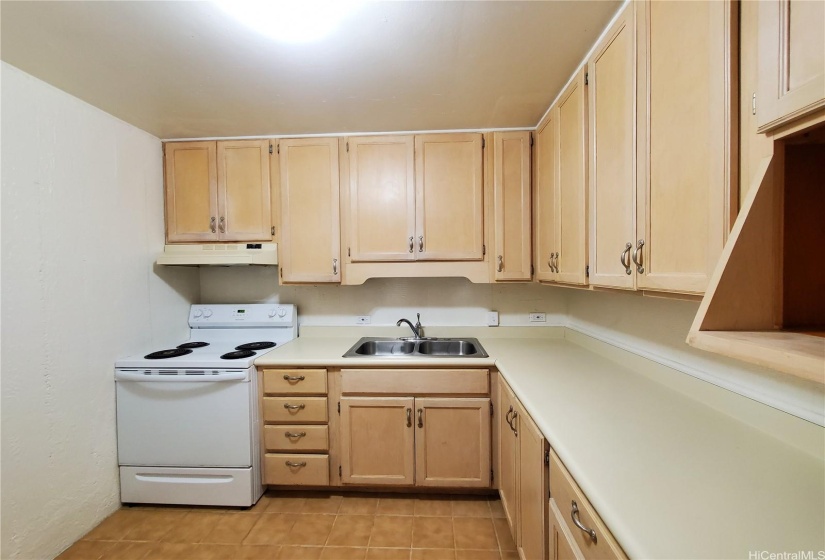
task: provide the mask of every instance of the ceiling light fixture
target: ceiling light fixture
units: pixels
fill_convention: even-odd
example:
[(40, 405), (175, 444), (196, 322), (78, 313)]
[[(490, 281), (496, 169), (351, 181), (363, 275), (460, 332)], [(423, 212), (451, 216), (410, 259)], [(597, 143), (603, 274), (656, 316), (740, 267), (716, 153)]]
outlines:
[(320, 40), (335, 30), (346, 17), (356, 11), (364, 2), (360, 0), (212, 0), (216, 5), (239, 21), (262, 34), (281, 42), (298, 43), (306, 43)]

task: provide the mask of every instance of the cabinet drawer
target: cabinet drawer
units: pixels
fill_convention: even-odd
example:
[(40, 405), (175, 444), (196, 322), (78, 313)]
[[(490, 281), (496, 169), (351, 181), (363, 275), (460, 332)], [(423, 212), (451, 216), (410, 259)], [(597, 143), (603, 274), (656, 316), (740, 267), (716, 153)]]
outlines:
[(328, 421), (327, 402), (327, 397), (263, 397), (263, 415), (265, 422), (290, 423), (324, 423)]
[[(550, 453), (551, 462), (550, 467), (550, 492), (560, 515), (585, 559), (589, 560), (602, 559), (623, 559), (627, 558), (591, 505), (552, 449)], [(581, 524), (590, 529), (594, 530), (596, 535), (596, 543), (586, 533), (575, 525), (573, 519), (573, 502), (575, 502), (578, 510), (578, 518)]]
[(265, 394), (314, 394), (327, 395), (327, 371), (323, 369), (301, 369), (295, 370), (280, 369), (276, 370), (263, 370), (263, 386)]
[(329, 455), (289, 454), (269, 454), (265, 454), (265, 483), (275, 485), (296, 485), (329, 486)]
[(551, 499), (549, 504), (550, 526), (549, 556), (551, 560), (585, 560), (582, 555), (559, 511), (554, 499)]
[(461, 394), (485, 396), (489, 394), (489, 371), (485, 369), (455, 369), (433, 370), (399, 369), (342, 369), (341, 374), (342, 394), (389, 394), (410, 396), (415, 395)]
[(267, 451), (290, 452), (314, 452), (327, 451), (329, 447), (328, 430), (327, 425), (288, 425), (284, 426), (276, 425), (265, 425), (264, 430), (265, 447)]

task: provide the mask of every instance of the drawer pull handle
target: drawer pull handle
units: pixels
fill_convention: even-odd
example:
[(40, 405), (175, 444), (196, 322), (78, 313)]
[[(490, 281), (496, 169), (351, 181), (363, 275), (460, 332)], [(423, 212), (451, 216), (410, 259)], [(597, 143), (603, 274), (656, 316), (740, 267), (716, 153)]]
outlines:
[(502, 272), (503, 268), (503, 257), (502, 255), (498, 255), (497, 260), (497, 272)]
[(633, 272), (632, 271), (630, 260), (630, 252), (633, 246), (632, 243), (628, 242), (625, 247), (625, 250), (621, 253), (620, 257), (620, 261), (622, 265), (625, 269), (626, 274), (629, 275)]
[(518, 413), (514, 411), (512, 416), (510, 425), (515, 435), (515, 437), (518, 437), (518, 431), (514, 424), (515, 421), (518, 416)]
[(406, 408), (406, 426), (411, 428), (412, 424), (412, 409), (410, 408)]
[(424, 409), (421, 408), (417, 409), (418, 421), (418, 426), (419, 428), (423, 428), (423, 410)]
[(291, 376), (284, 374), (283, 379), (288, 381), (289, 382), (297, 382), (305, 380), (305, 376), (304, 375), (296, 376)]
[(591, 540), (595, 543), (597, 542), (597, 536), (595, 530), (587, 528), (585, 525), (583, 525), (579, 519), (579, 510), (577, 504), (575, 500), (572, 501), (571, 517), (575, 525), (581, 530), (590, 536)]
[(285, 461), (286, 466), (294, 468), (303, 467), (304, 467), (308, 464), (304, 461), (298, 462), (293, 462), (289, 460)]
[(288, 410), (301, 410), (305, 408), (305, 404), (292, 405), (287, 403), (284, 403), (284, 408)]
[(299, 432), (295, 433), (286, 431), (288, 432), (285, 432), (285, 437), (288, 438), (301, 438), (306, 436), (306, 432)]
[(637, 268), (637, 273), (642, 275), (645, 271), (644, 267), (642, 263), (642, 255), (640, 254), (645, 244), (645, 240), (639, 239), (636, 247), (632, 254), (632, 259)]
[(511, 419), (510, 416), (513, 412), (514, 410), (512, 405), (508, 407), (510, 408), (509, 409), (505, 416), (505, 419), (508, 424), (511, 428), (512, 429)]

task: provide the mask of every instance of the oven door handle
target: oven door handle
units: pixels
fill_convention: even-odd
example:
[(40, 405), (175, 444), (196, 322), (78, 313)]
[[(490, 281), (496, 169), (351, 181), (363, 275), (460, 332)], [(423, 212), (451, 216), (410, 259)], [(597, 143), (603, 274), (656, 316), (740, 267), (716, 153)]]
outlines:
[(115, 379), (121, 381), (160, 382), (198, 382), (202, 383), (207, 382), (240, 381), (247, 380), (247, 370), (219, 373), (215, 374), (207, 373), (200, 374), (196, 373), (191, 373), (182, 375), (157, 373), (147, 374), (142, 373), (143, 370), (116, 370), (115, 375)]

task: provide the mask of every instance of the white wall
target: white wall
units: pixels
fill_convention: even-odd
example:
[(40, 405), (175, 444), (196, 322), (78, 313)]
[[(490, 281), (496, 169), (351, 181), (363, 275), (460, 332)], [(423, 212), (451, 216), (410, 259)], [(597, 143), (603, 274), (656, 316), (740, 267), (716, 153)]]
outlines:
[(2, 558), (51, 558), (119, 506), (113, 367), (115, 358), (185, 335), (188, 304), (199, 297), (196, 269), (157, 269), (151, 263), (163, 245), (162, 161), (160, 140), (4, 63), (0, 72), (2, 98), (2, 425)]

